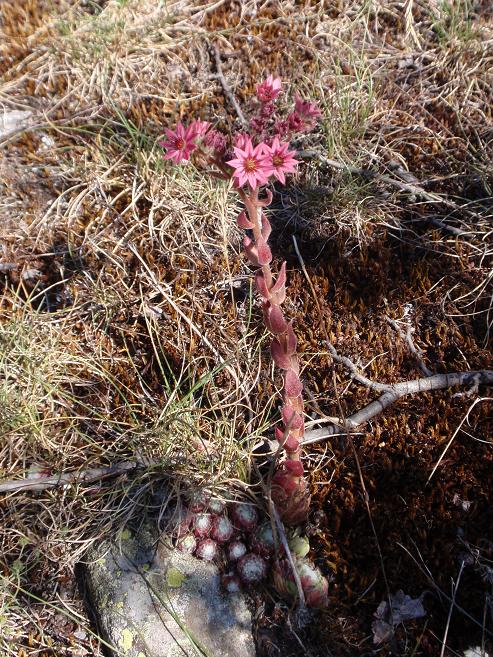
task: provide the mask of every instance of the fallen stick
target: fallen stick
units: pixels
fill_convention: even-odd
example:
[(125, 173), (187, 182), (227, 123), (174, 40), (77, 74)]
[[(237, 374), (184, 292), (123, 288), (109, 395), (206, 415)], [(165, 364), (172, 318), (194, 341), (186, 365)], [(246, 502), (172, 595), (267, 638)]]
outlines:
[[(493, 385), (493, 370), (478, 370), (458, 373), (435, 374), (431, 376), (393, 384), (384, 384), (372, 381), (360, 375), (353, 374), (353, 377), (363, 385), (373, 389), (383, 390), (383, 394), (378, 398), (344, 420), (340, 419), (340, 424), (334, 424), (318, 429), (310, 430), (305, 433), (303, 443), (310, 443), (317, 442), (338, 433), (343, 429), (351, 432), (382, 412), (401, 398), (409, 395), (460, 386)], [(339, 362), (352, 362), (344, 357), (339, 357)]]
[(30, 479), (12, 480), (7, 480), (0, 483), (0, 493), (4, 493), (24, 491), (42, 491), (48, 489), (74, 485), (84, 483), (88, 483), (110, 477), (113, 477), (130, 472), (144, 465), (145, 464), (133, 461), (125, 461), (108, 467), (61, 473), (57, 475), (44, 477), (43, 476)]

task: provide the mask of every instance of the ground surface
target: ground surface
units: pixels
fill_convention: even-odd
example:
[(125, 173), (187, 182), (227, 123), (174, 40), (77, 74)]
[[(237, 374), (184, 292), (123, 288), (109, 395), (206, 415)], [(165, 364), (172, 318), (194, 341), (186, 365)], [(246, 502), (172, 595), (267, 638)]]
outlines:
[[(491, 368), (492, 284), (492, 116), (493, 18), (490, 2), (421, 0), (346, 2), (104, 2), (22, 0), (0, 5), (0, 102), (5, 111), (31, 111), (31, 127), (2, 138), (0, 168), (0, 267), (1, 279), (0, 478), (11, 479), (105, 466), (131, 458), (147, 465), (135, 474), (44, 492), (1, 495), (0, 651), (2, 655), (100, 655), (100, 650), (73, 576), (89, 545), (137, 517), (163, 515), (162, 480), (170, 475), (177, 496), (189, 482), (261, 497), (251, 465), (250, 452), (276, 416), (276, 380), (268, 366), (267, 345), (234, 218), (240, 208), (234, 193), (189, 169), (175, 169), (164, 163), (157, 141), (165, 126), (198, 115), (235, 130), (238, 119), (217, 73), (221, 73), (246, 112), (256, 83), (270, 72), (283, 77), (290, 95), (296, 90), (318, 101), (325, 115), (320, 128), (297, 147), (314, 152), (288, 187), (277, 190), (271, 214), (275, 260), (288, 259), (290, 313), (300, 340), (310, 419), (352, 414), (377, 395), (351, 380), (343, 366), (333, 364), (326, 347), (326, 336), (372, 378), (391, 383), (423, 375), (404, 337), (408, 327), (427, 367), (435, 373)], [(268, 589), (254, 594), (259, 655), (358, 655), (362, 654), (455, 655), (469, 646), (489, 646), (493, 630), (492, 413), (488, 389), (448, 390), (405, 398), (354, 435), (357, 460), (345, 435), (310, 445), (305, 458), (312, 486), (311, 557), (330, 579), (330, 607), (307, 627), (298, 627), (295, 616)], [(379, 604), (400, 589), (415, 599), (423, 593), (427, 616), (396, 627), (395, 636), (375, 649), (371, 626)], [(198, 453), (198, 440), (210, 440), (211, 450)], [(367, 508), (358, 463), (369, 499)]]

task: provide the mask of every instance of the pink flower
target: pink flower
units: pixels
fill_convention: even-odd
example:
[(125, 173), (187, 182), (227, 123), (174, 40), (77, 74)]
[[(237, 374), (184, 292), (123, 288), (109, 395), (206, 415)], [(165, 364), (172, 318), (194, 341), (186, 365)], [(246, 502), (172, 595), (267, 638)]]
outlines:
[(321, 117), (322, 113), (314, 103), (304, 101), (297, 92), (295, 95), (295, 112), (299, 114), (308, 124), (313, 125), (315, 119)]
[(195, 120), (190, 124), (189, 130), (193, 131), (197, 137), (202, 137), (206, 134), (212, 124), (209, 121)]
[(190, 126), (186, 129), (180, 121), (177, 126), (175, 131), (168, 129), (164, 129), (168, 139), (164, 141), (159, 142), (161, 146), (167, 149), (167, 152), (164, 157), (166, 159), (172, 159), (177, 165), (183, 160), (188, 160), (191, 153), (196, 147), (194, 140), (197, 136), (195, 129)]
[(254, 147), (249, 136), (244, 141), (243, 149), (235, 146), (233, 149), (236, 157), (226, 163), (234, 168), (233, 177), (237, 179), (237, 182), (240, 187), (248, 183), (253, 190), (259, 185), (267, 184), (269, 175), (268, 169), (271, 168), (264, 150), (269, 147), (262, 143)]
[(298, 160), (294, 159), (295, 151), (288, 150), (290, 144), (286, 142), (280, 142), (278, 137), (276, 136), (273, 141), (271, 146), (265, 151), (268, 155), (267, 164), (267, 172), (269, 175), (273, 175), (283, 184), (285, 184), (285, 173), (292, 173), (295, 171), (295, 167), (299, 162)]
[(267, 79), (261, 84), (257, 85), (256, 90), (257, 98), (262, 102), (270, 102), (276, 99), (279, 94), (281, 90), (282, 84), (280, 78), (275, 78), (270, 74)]

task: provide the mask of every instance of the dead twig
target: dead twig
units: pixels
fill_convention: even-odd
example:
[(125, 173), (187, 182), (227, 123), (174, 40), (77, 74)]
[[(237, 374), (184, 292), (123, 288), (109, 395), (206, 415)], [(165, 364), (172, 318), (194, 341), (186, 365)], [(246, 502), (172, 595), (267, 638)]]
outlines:
[[(315, 442), (329, 437), (340, 432), (341, 428), (352, 431), (381, 413), (401, 398), (409, 395), (445, 389), (458, 386), (471, 386), (477, 381), (479, 385), (493, 385), (493, 370), (479, 370), (462, 372), (438, 374), (413, 380), (388, 385), (368, 380), (371, 384), (370, 388), (384, 390), (383, 394), (376, 400), (370, 403), (352, 415), (336, 424), (330, 425), (324, 428), (307, 431), (304, 437), (304, 442)], [(365, 385), (362, 380), (366, 377), (359, 376), (357, 380)]]
[(11, 480), (0, 482), (0, 493), (18, 492), (25, 491), (41, 491), (53, 488), (64, 487), (91, 482), (128, 473), (138, 468), (143, 467), (143, 463), (135, 461), (125, 461), (107, 467), (84, 470), (76, 472), (65, 472), (53, 476), (39, 477), (31, 479)]
[(434, 374), (426, 365), (423, 360), (423, 351), (415, 345), (412, 336), (412, 327), (408, 324), (405, 332), (402, 330), (397, 321), (387, 316), (386, 319), (389, 324), (407, 343), (410, 351), (415, 357), (422, 371), (425, 376), (430, 376)]
[(233, 106), (244, 130), (248, 129), (248, 123), (234, 94), (224, 75), (222, 68), (219, 51), (216, 46), (212, 46), (212, 49), (214, 56), (216, 68), (216, 72), (215, 76), (221, 84), (225, 95)]

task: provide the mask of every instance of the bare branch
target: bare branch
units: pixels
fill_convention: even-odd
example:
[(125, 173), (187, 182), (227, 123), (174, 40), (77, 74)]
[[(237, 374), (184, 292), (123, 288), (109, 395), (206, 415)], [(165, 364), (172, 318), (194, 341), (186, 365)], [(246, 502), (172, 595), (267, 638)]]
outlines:
[(397, 321), (387, 316), (386, 319), (389, 324), (407, 342), (410, 351), (415, 357), (422, 371), (425, 376), (431, 376), (433, 373), (426, 365), (423, 360), (423, 351), (415, 345), (412, 336), (412, 328), (408, 323), (406, 333), (402, 330)]
[(219, 51), (214, 45), (212, 49), (214, 56), (216, 68), (216, 74), (215, 76), (221, 84), (225, 95), (233, 106), (242, 125), (243, 129), (248, 129), (248, 123), (234, 94), (224, 75), (222, 68)]
[[(493, 370), (478, 370), (458, 373), (437, 374), (430, 376), (386, 386), (385, 392), (377, 399), (355, 413), (339, 424), (334, 424), (323, 428), (306, 431), (303, 442), (315, 442), (329, 437), (340, 432), (341, 428), (352, 431), (381, 413), (387, 408), (403, 397), (414, 394), (444, 389), (457, 386), (468, 387), (474, 385), (493, 385)], [(383, 386), (386, 384), (378, 384)]]
[(52, 476), (46, 477), (39, 477), (34, 479), (8, 480), (0, 482), (0, 493), (4, 493), (24, 491), (41, 491), (62, 486), (70, 486), (78, 484), (91, 482), (121, 475), (142, 467), (143, 464), (135, 461), (125, 461), (108, 467), (91, 469), (74, 472), (67, 472)]

